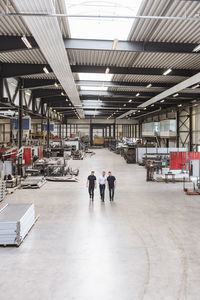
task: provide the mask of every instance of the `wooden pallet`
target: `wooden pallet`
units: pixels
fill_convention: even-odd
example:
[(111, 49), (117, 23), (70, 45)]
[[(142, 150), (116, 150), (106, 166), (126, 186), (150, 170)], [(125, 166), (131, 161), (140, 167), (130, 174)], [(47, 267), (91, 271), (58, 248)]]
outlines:
[(18, 247), (24, 242), (25, 238), (26, 238), (33, 227), (38, 220), (40, 216), (38, 215), (35, 219), (34, 223), (33, 224), (23, 239), (19, 244), (10, 244), (6, 245), (8, 244), (0, 245), (0, 247)]

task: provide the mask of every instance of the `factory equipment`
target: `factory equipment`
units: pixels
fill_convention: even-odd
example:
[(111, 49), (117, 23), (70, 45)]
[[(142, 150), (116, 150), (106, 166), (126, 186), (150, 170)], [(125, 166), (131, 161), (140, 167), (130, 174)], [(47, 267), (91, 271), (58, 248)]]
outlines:
[(124, 148), (124, 159), (125, 159), (127, 163), (136, 163), (136, 147), (134, 146), (129, 146), (126, 148)]

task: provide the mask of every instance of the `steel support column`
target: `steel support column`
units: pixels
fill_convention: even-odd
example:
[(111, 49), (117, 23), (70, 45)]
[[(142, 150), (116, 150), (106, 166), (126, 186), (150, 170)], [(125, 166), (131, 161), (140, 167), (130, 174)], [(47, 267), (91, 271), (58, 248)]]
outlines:
[(4, 99), (3, 98), (3, 78), (0, 77), (0, 100)]
[(47, 139), (46, 137), (47, 143), (47, 150), (49, 148), (50, 142), (50, 120), (49, 111), (48, 111), (47, 126)]
[(190, 107), (189, 110), (189, 150), (192, 151), (193, 151), (193, 135), (192, 137), (193, 133), (192, 118), (192, 107)]
[(18, 148), (21, 148), (22, 144), (22, 138), (23, 134), (22, 123), (23, 107), (23, 102), (22, 87), (22, 83), (20, 83), (19, 97), (19, 101), (18, 116)]
[(177, 111), (176, 114), (176, 147), (179, 148), (179, 111)]

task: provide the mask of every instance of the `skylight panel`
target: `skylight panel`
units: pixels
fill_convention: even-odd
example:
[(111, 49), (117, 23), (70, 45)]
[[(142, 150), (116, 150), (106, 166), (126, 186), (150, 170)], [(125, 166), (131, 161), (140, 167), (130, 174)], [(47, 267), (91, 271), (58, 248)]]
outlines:
[(78, 73), (79, 77), (80, 80), (97, 81), (111, 81), (113, 76), (113, 74), (97, 73)]
[[(130, 31), (133, 23), (133, 19), (123, 18), (94, 18), (91, 16), (112, 16), (116, 17), (119, 16), (136, 15), (142, 0), (125, 0), (97, 1), (65, 0), (66, 8), (69, 15), (77, 15), (77, 17), (78, 18), (69, 18), (69, 23), (71, 35), (72, 38), (93, 39), (97, 39), (112, 40), (116, 39), (121, 40), (127, 40)], [(78, 16), (82, 15), (88, 16), (88, 18), (84, 18), (78, 17)]]
[(107, 91), (108, 88), (107, 87), (97, 86), (89, 86), (85, 85), (87, 86), (80, 86), (80, 89), (83, 90), (87, 90), (90, 91), (88, 90), (93, 91)]

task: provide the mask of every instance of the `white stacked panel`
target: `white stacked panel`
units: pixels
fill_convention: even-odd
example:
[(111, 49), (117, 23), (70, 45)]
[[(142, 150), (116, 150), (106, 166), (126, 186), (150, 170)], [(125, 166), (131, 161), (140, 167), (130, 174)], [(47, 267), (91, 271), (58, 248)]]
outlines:
[(8, 205), (4, 206), (0, 212), (0, 245), (19, 245), (27, 234), (33, 225), (35, 221), (35, 209), (33, 204), (6, 204)]
[(1, 181), (0, 184), (0, 202), (4, 200), (6, 192), (6, 183), (3, 181)]

